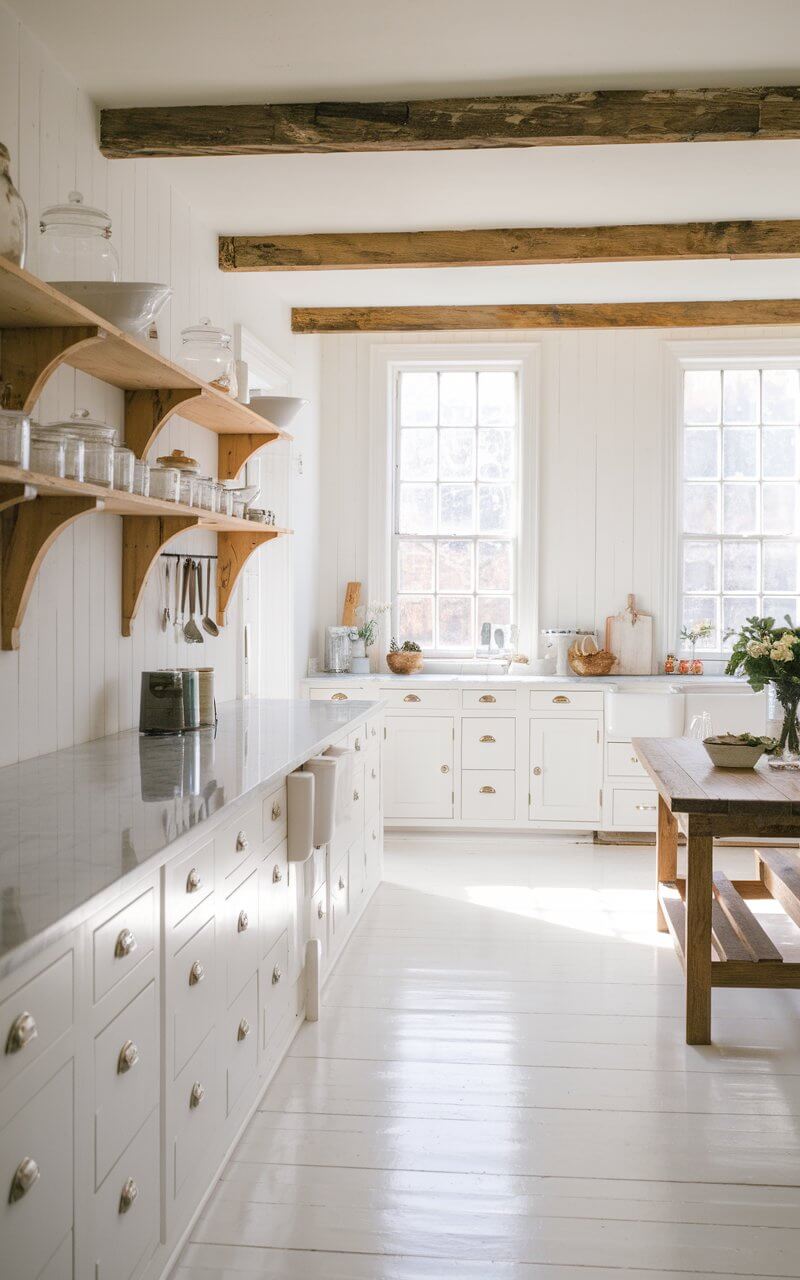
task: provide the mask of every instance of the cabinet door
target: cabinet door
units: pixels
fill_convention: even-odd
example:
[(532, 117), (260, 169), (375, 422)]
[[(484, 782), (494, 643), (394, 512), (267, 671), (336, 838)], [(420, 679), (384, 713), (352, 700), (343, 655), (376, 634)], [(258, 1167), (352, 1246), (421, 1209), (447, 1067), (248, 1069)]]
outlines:
[(454, 750), (452, 717), (415, 716), (387, 716), (385, 722), (386, 731), (384, 765), (384, 814), (385, 818), (453, 818), (453, 758)]
[(573, 716), (561, 718), (532, 718), (530, 726), (531, 743), (530, 768), (530, 820), (590, 822), (600, 820), (600, 796), (602, 761), (598, 718)]

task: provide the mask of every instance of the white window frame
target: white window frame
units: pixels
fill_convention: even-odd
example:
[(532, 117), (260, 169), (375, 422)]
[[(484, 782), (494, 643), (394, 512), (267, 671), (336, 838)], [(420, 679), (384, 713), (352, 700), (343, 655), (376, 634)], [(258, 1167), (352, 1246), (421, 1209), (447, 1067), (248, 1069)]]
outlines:
[[(519, 628), (520, 649), (530, 654), (538, 631), (538, 512), (539, 508), (538, 473), (540, 344), (536, 343), (468, 343), (380, 344), (371, 349), (370, 388), (370, 453), (368, 589), (370, 599), (392, 601), (391, 621), (385, 616), (379, 643), (381, 656), (386, 653), (395, 616), (394, 580), (396, 415), (394, 399), (398, 372), (411, 368), (426, 369), (472, 368), (513, 370), (517, 373), (519, 404), (518, 431), (517, 518), (515, 569), (516, 624)], [(486, 665), (486, 656), (461, 652), (450, 655), (436, 653), (430, 661), (455, 662), (467, 667)]]
[[(672, 499), (665, 504), (666, 514), (664, 536), (666, 573), (664, 587), (663, 610), (667, 623), (666, 650), (677, 652), (680, 645), (682, 581), (682, 456), (683, 434), (683, 378), (686, 371), (757, 368), (800, 368), (800, 339), (746, 339), (667, 343), (666, 348), (668, 366), (666, 379), (668, 424), (666, 433), (665, 476)], [(730, 651), (701, 649), (697, 653), (707, 662), (725, 664)]]

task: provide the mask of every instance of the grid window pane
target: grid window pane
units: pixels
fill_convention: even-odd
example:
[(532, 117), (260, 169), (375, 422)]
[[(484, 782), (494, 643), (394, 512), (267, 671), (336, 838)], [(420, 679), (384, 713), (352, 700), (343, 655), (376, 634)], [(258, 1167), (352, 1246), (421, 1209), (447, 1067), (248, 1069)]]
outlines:
[(725, 639), (722, 646), (727, 650), (732, 649), (735, 638), (748, 618), (754, 616), (759, 612), (757, 596), (732, 596), (724, 598), (723, 605), (723, 633), (732, 631), (736, 634)]
[(475, 490), (473, 485), (441, 484), (439, 488), (439, 528), (442, 533), (457, 534), (470, 534), (474, 532), (475, 516)]
[(713, 428), (687, 428), (684, 433), (684, 477), (688, 480), (708, 480), (720, 478), (720, 431)]
[(756, 479), (758, 475), (759, 434), (756, 428), (732, 428), (723, 432), (723, 475), (725, 479)]
[(510, 481), (514, 479), (516, 435), (513, 430), (498, 428), (485, 428), (478, 431), (478, 479), (488, 481)]
[(401, 479), (409, 481), (435, 481), (437, 477), (437, 460), (438, 434), (435, 429), (404, 429), (401, 433)]
[(755, 592), (759, 591), (759, 544), (755, 541), (737, 541), (723, 543), (723, 556), (722, 589), (724, 593)]
[(716, 484), (686, 484), (684, 488), (684, 503), (683, 520), (684, 532), (692, 534), (710, 534), (719, 532), (720, 518), (720, 487)]
[(748, 535), (755, 534), (758, 530), (758, 501), (759, 493), (757, 484), (723, 484), (723, 532), (727, 534)]
[(407, 596), (399, 595), (398, 600), (398, 628), (403, 640), (413, 640), (424, 648), (430, 648), (434, 640), (433, 626), (434, 596)]
[(461, 429), (452, 428), (439, 431), (439, 480), (475, 480), (476, 434), (473, 429)]
[(479, 532), (486, 534), (509, 534), (511, 530), (512, 511), (511, 506), (511, 487), (507, 485), (486, 485), (482, 484), (478, 486)]
[(759, 422), (760, 379), (758, 370), (726, 370), (723, 375), (723, 424), (747, 424)]
[(793, 542), (767, 542), (764, 546), (763, 590), (772, 593), (784, 592), (795, 594), (800, 588), (798, 577), (798, 544)]
[(471, 650), (475, 649), (474, 634), (474, 597), (470, 595), (458, 596), (452, 595), (439, 595), (438, 600), (438, 645), (440, 649)]
[(711, 635), (705, 639), (698, 641), (697, 648), (713, 651), (718, 649), (720, 641), (719, 632), (719, 622), (720, 602), (717, 596), (697, 596), (683, 595), (683, 625), (690, 628), (704, 622), (709, 622), (712, 628)]
[(500, 426), (513, 427), (516, 422), (516, 376), (509, 372), (483, 372), (478, 374), (478, 385), (479, 409), (478, 416), (479, 424), (483, 426)]
[(403, 483), (400, 487), (399, 522), (399, 533), (404, 534), (430, 534), (436, 532), (436, 508), (437, 488), (436, 484), (409, 484)]
[(762, 431), (762, 476), (771, 479), (794, 479), (797, 475), (797, 428), (764, 427)]
[(404, 374), (401, 380), (400, 409), (400, 421), (402, 426), (433, 426), (437, 425), (438, 407), (438, 378), (436, 372), (412, 372)]
[(478, 590), (487, 591), (510, 592), (512, 587), (512, 550), (511, 543), (507, 541), (482, 541), (477, 542), (477, 566)]
[(439, 394), (439, 421), (441, 426), (474, 426), (476, 422), (476, 376), (474, 372), (444, 372), (440, 375)]
[(402, 540), (398, 547), (398, 590), (404, 593), (432, 593), (435, 589), (435, 545), (432, 541), (412, 540)]
[(688, 425), (715, 425), (721, 422), (721, 376), (718, 370), (686, 372), (684, 379), (684, 422)]
[(683, 590), (690, 593), (707, 592), (715, 592), (719, 590), (719, 545), (715, 542), (692, 542), (688, 541), (684, 543), (683, 568)]
[(800, 422), (800, 378), (796, 369), (765, 369), (762, 373), (762, 420), (764, 424), (794, 424)]
[(763, 488), (763, 506), (762, 525), (763, 533), (771, 535), (791, 535), (796, 532), (797, 516), (797, 485), (793, 483), (764, 483)]
[(472, 540), (441, 540), (438, 545), (438, 590), (442, 592), (474, 592), (474, 544)]
[(763, 615), (773, 617), (778, 624), (784, 623), (788, 614), (791, 626), (795, 626), (798, 615), (797, 599), (789, 596), (764, 596), (763, 601)]

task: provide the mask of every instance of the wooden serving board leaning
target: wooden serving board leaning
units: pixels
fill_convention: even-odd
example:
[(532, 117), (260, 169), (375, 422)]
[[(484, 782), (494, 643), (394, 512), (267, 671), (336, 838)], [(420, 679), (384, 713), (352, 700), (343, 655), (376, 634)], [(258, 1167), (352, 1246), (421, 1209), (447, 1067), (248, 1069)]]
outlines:
[(617, 661), (610, 674), (628, 675), (651, 674), (653, 653), (653, 616), (639, 612), (636, 608), (634, 594), (628, 594), (626, 607), (623, 611), (606, 619), (605, 632), (605, 649), (616, 655)]

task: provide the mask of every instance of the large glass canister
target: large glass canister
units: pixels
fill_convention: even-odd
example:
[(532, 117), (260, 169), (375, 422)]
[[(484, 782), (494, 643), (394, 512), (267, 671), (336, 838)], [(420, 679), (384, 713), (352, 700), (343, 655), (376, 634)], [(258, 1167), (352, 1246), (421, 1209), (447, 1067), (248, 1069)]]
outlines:
[(0, 463), (28, 470), (30, 458), (30, 420), (27, 414), (19, 411), (0, 408)]
[(209, 383), (219, 391), (235, 396), (237, 392), (236, 368), (230, 333), (212, 325), (209, 317), (202, 317), (198, 325), (189, 327), (181, 331), (182, 346), (180, 359), (185, 368), (201, 380)]
[(42, 212), (40, 220), (39, 276), (49, 282), (63, 282), (92, 281), (113, 282), (119, 279), (119, 263), (117, 254), (111, 241), (111, 220), (106, 212), (84, 204), (82, 193), (71, 191), (67, 203), (48, 207)]
[(81, 409), (74, 412), (67, 421), (42, 425), (44, 430), (56, 430), (67, 439), (67, 464), (71, 455), (70, 441), (83, 441), (83, 474), (81, 478), (88, 482), (106, 487), (113, 486), (114, 470), (114, 449), (117, 439), (117, 432), (114, 427), (90, 417), (88, 409)]
[(10, 154), (6, 146), (0, 142), (0, 255), (21, 267), (25, 266), (27, 243), (27, 213), (25, 205), (10, 176)]

